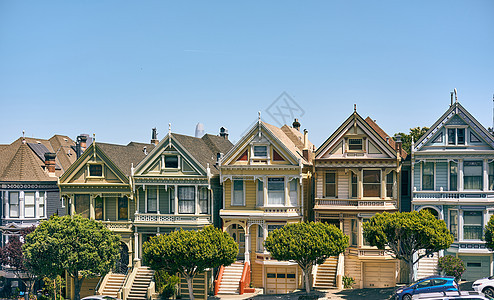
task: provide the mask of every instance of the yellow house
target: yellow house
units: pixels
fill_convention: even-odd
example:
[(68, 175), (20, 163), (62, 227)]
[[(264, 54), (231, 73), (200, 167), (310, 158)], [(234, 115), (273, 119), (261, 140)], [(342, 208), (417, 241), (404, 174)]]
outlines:
[(398, 262), (382, 250), (369, 246), (362, 236), (362, 224), (374, 215), (385, 211), (396, 212), (399, 208), (399, 194), (401, 161), (406, 157), (406, 153), (401, 148), (401, 143), (397, 143), (389, 136), (369, 117), (364, 120), (356, 111), (320, 146), (316, 152), (314, 164), (315, 170), (315, 196), (314, 211), (316, 221), (334, 224), (350, 237), (350, 245), (345, 254), (333, 259), (333, 270), (331, 270), (329, 260), (314, 271), (314, 286), (318, 288), (326, 288), (336, 286), (336, 274), (351, 276), (356, 280), (355, 288), (381, 288), (395, 286), (398, 274)]
[(310, 175), (313, 146), (308, 140), (306, 131), (301, 134), (299, 121), (294, 122), (294, 128), (286, 125), (280, 128), (264, 122), (259, 120), (221, 160), (220, 179), (223, 185), (223, 207), (220, 211), (223, 230), (229, 233), (239, 245), (238, 263), (219, 271), (217, 292), (221, 294), (242, 293), (243, 289), (242, 284), (247, 285), (251, 282), (254, 287), (263, 288), (267, 294), (287, 293), (299, 288), (301, 284), (301, 272), (295, 263), (273, 260), (262, 244), (269, 232), (290, 223), (302, 221), (308, 208), (307, 197), (310, 193)]

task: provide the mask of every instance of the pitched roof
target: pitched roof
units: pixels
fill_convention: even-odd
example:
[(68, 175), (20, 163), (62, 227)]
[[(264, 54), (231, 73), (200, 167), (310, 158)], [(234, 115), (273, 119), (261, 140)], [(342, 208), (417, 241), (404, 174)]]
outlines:
[(128, 176), (131, 175), (131, 171), (132, 165), (135, 167), (142, 160), (147, 156), (144, 151), (144, 147), (146, 147), (146, 152), (148, 153), (152, 151), (155, 146), (154, 144), (139, 143), (135, 142), (131, 142), (126, 145), (122, 145), (105, 143), (97, 142), (96, 145), (123, 173)]
[[(295, 133), (296, 129), (292, 130), (286, 125), (285, 129), (279, 128), (275, 126), (262, 121), (262, 122), (283, 144), (294, 156), (302, 160), (302, 163), (307, 164), (312, 164), (303, 157), (303, 142), (301, 146), (300, 145), (298, 135), (299, 134)], [(309, 141), (309, 145), (313, 145), (310, 143)], [(308, 149), (311, 151), (313, 149)]]
[(55, 135), (49, 140), (30, 138), (20, 138), (9, 145), (0, 145), (0, 181), (56, 181), (56, 177), (50, 177), (45, 170), (44, 155), (45, 152), (52, 152), (57, 154), (55, 163), (58, 167), (54, 173), (58, 178), (76, 159), (75, 154), (70, 152), (70, 146), (75, 145), (71, 139), (65, 136)]
[(178, 143), (183, 146), (185, 151), (189, 152), (206, 170), (208, 163), (210, 167), (211, 173), (215, 174), (219, 173), (218, 165), (216, 165), (218, 153), (226, 153), (234, 146), (229, 140), (222, 137), (208, 134), (204, 135), (202, 138), (198, 138), (190, 136), (172, 133), (172, 137), (175, 138)]
[[(368, 116), (365, 120), (365, 122), (377, 132), (393, 149), (396, 149), (396, 143), (392, 137), (390, 136), (382, 129)], [(408, 154), (402, 147), (401, 149), (400, 156), (405, 160)]]

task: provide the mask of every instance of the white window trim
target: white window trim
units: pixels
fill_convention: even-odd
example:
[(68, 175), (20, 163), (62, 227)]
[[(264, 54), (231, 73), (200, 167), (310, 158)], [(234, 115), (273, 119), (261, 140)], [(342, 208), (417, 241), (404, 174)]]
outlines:
[[(327, 170), (322, 174), (324, 174), (323, 179), (323, 198), (330, 199), (337, 199), (338, 197), (338, 170)], [(329, 173), (335, 173), (335, 196), (333, 197), (326, 196), (326, 175)], [(351, 181), (351, 177), (350, 176), (350, 181)], [(350, 183), (351, 186), (351, 182)]]
[[(266, 193), (264, 194), (268, 197), (265, 200), (265, 206), (268, 207), (285, 207), (290, 205), (287, 205), (287, 201), (289, 201), (289, 194), (287, 197), (287, 186), (288, 188), (288, 194), (289, 192), (289, 187), (287, 184), (287, 178), (283, 176), (268, 176), (266, 179), (266, 184), (264, 185), (264, 189), (266, 189)], [(282, 204), (269, 204), (269, 192), (268, 188), (269, 182), (269, 178), (283, 178), (284, 180), (283, 192), (284, 194), (284, 203)]]
[[(163, 153), (161, 156), (161, 170), (164, 171), (176, 171), (180, 170), (182, 165), (181, 162), (182, 159), (180, 154), (178, 153)], [(165, 163), (165, 157), (167, 156), (176, 156), (178, 161), (177, 164), (177, 168), (166, 168)]]
[[(436, 191), (436, 179), (437, 175), (436, 170), (436, 162), (434, 161), (427, 161), (425, 160), (420, 163), (421, 164), (420, 171), (420, 183), (421, 191)], [(423, 170), (425, 162), (426, 163), (433, 163), (433, 189), (431, 190), (424, 190), (423, 185), (423, 174), (424, 170)], [(449, 177), (449, 172), (448, 175)]]
[[(468, 143), (469, 135), (467, 134), (468, 130), (467, 131), (468, 125), (447, 125), (449, 126), (445, 126), (445, 146), (448, 147), (457, 147), (455, 146), (461, 147), (468, 146)], [(461, 129), (461, 128), (465, 129), (465, 134), (464, 138), (465, 142), (464, 144), (458, 144), (458, 130), (456, 129)], [(455, 144), (449, 144), (449, 140), (448, 129), (455, 129)]]
[[(238, 206), (236, 207), (245, 206), (246, 204), (246, 180), (242, 179), (237, 179), (233, 178), (231, 181), (231, 206)], [(234, 181), (236, 181), (237, 180), (241, 180), (243, 183), (242, 187), (243, 187), (243, 200), (242, 204), (234, 204)], [(257, 186), (256, 189), (257, 191)]]
[[(368, 199), (377, 198), (382, 199), (383, 191), (383, 186), (382, 188), (383, 182), (383, 170), (380, 168), (362, 168), (361, 173), (361, 184), (362, 188), (361, 197), (363, 199)], [(365, 185), (363, 180), (364, 178), (364, 171), (368, 171), (370, 170), (376, 170), (380, 171), (380, 196), (376, 197), (364, 197), (364, 187)], [(384, 177), (384, 182), (385, 180), (385, 175)]]
[[(87, 178), (104, 178), (105, 170), (105, 165), (103, 163), (99, 162), (88, 162), (87, 165)], [(92, 176), (90, 172), (90, 166), (92, 165), (101, 165), (102, 167), (102, 171), (101, 176)]]

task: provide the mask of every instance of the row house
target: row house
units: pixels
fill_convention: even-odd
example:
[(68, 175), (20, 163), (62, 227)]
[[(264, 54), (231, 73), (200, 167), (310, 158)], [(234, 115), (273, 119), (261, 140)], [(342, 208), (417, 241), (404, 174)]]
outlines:
[[(313, 146), (308, 140), (307, 131), (300, 133), (300, 125), (296, 119), (292, 127), (285, 125), (280, 128), (264, 122), (260, 119), (221, 160), (220, 179), (223, 186), (223, 207), (220, 211), (223, 230), (229, 233), (239, 245), (238, 261), (234, 265), (221, 269), (217, 281), (216, 292), (221, 294), (242, 293), (245, 287), (251, 282), (254, 288), (264, 288), (266, 294), (289, 293), (302, 286), (301, 271), (296, 263), (275, 261), (264, 247), (263, 243), (269, 232), (287, 224), (304, 220), (304, 214), (310, 207), (305, 200), (310, 198), (310, 180), (312, 165)], [(242, 274), (247, 274), (247, 278), (241, 278)]]
[[(49, 139), (42, 139), (22, 137), (7, 145), (0, 145), (0, 187), (1, 219), (0, 226), (2, 247), (7, 244), (11, 236), (20, 234), (23, 229), (38, 225), (40, 221), (45, 220), (54, 214), (65, 215), (64, 205), (60, 200), (59, 190), (57, 184), (58, 177), (76, 160), (75, 142), (66, 136), (55, 135)], [(12, 280), (14, 276), (7, 267), (0, 271), (0, 275)], [(12, 288), (18, 287), (23, 288), (15, 279), (11, 284)]]
[(454, 101), (452, 92), (450, 106), (446, 111), (412, 147), (411, 160), (412, 174), (412, 205), (414, 210), (428, 209), (438, 218), (444, 220), (454, 238), (454, 242), (449, 249), (436, 254), (432, 257), (422, 259), (417, 266), (418, 277), (437, 273), (437, 264), (438, 256), (449, 254), (459, 257), (465, 262), (466, 269), (461, 278), (465, 280), (473, 280), (493, 275), (493, 266), (492, 251), (486, 249), (483, 239), (484, 228), (494, 211), (494, 136), (480, 124), (458, 101)]
[(365, 120), (354, 110), (353, 114), (316, 150), (314, 164), (315, 199), (314, 212), (316, 221), (332, 224), (341, 229), (349, 238), (349, 247), (342, 256), (329, 259), (315, 270), (314, 286), (318, 288), (328, 288), (336, 286), (337, 275), (346, 275), (355, 278), (355, 286), (362, 288), (381, 288), (394, 286), (398, 277), (398, 262), (385, 252), (369, 245), (363, 237), (361, 225), (377, 213), (388, 212), (395, 212), (399, 210), (399, 201), (400, 173), (402, 160), (406, 158), (406, 152), (401, 149), (401, 142), (397, 143), (378, 126), (369, 116)]
[[(169, 132), (161, 142), (157, 140), (156, 130), (154, 128), (150, 144), (132, 142), (126, 145), (107, 144), (94, 141), (69, 169), (60, 177), (59, 187), (70, 215), (77, 214), (99, 221), (121, 236), (121, 258), (114, 270), (102, 278), (85, 280), (80, 297), (96, 293), (126, 299), (150, 296), (153, 292), (152, 271), (141, 263), (143, 243), (153, 236), (182, 228), (186, 230), (197, 229), (213, 224), (219, 208), (212, 206), (222, 198), (219, 183), (217, 159), (232, 147), (225, 132), (220, 136), (205, 135), (201, 138), (190, 137)], [(199, 298), (206, 298), (211, 285), (211, 273), (200, 276), (194, 283), (195, 294)], [(66, 297), (73, 298), (73, 286), (69, 279)]]

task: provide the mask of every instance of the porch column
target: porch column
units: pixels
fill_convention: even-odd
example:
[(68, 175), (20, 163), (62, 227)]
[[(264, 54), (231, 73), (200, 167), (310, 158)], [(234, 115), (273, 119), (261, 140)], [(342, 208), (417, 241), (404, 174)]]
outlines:
[(362, 199), (363, 197), (363, 170), (359, 170), (357, 177), (358, 187), (357, 191), (358, 199)]
[(382, 169), (381, 172), (381, 189), (380, 198), (383, 199), (385, 198), (386, 192), (386, 180), (385, 169)]
[(289, 186), (288, 177), (286, 176), (284, 176), (284, 185), (285, 197), (285, 201), (284, 206), (288, 206), (290, 205), (289, 190)]
[(268, 200), (268, 188), (267, 190), (268, 181), (266, 176), (264, 176), (263, 179), (263, 205), (264, 207), (267, 206)]
[(246, 233), (245, 236), (245, 252), (244, 256), (245, 258), (245, 262), (251, 261), (250, 260), (250, 246), (251, 248), (250, 241), (250, 233)]
[(176, 185), (174, 185), (174, 203), (175, 207), (174, 212), (175, 215), (178, 215), (178, 209), (179, 211), (178, 202), (178, 186)]
[(138, 260), (139, 258), (138, 251), (139, 253), (139, 235), (136, 231), (134, 234), (134, 260)]
[(19, 197), (18, 201), (19, 205), (19, 218), (22, 219), (24, 218), (24, 200), (25, 194), (24, 196), (24, 191), (20, 191), (19, 193)]
[(162, 186), (158, 185), (156, 186), (157, 194), (157, 198), (156, 196), (157, 202), (157, 214), (160, 214), (160, 187)]
[(35, 218), (39, 219), (39, 191), (36, 191), (35, 194)]
[[(268, 230), (267, 226), (268, 226), (265, 222), (263, 228), (262, 226), (263, 232), (263, 241), (265, 241), (268, 235)], [(265, 253), (266, 251), (266, 250), (264, 246), (263, 247)]]
[(91, 194), (90, 197), (90, 201), (89, 206), (90, 204), (89, 211), (89, 218), (93, 220), (95, 219), (95, 204), (94, 206), (95, 200), (96, 195)]

